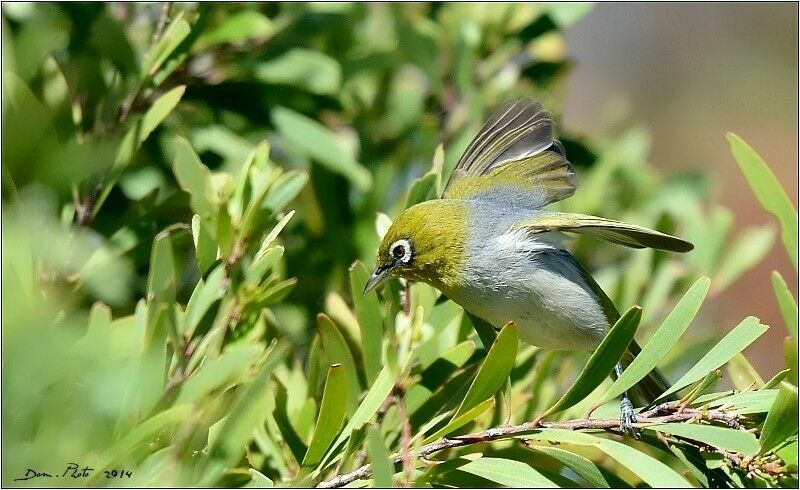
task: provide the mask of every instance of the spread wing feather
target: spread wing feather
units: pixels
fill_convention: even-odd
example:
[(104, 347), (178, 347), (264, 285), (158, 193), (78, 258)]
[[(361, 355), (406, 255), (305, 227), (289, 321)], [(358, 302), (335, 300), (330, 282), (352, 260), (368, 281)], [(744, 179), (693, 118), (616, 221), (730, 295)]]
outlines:
[(532, 233), (540, 233), (556, 231), (594, 235), (614, 243), (634, 248), (652, 248), (677, 252), (687, 252), (693, 249), (692, 244), (679, 238), (646, 228), (621, 222), (588, 215), (569, 213), (544, 213), (538, 216), (521, 221), (514, 226), (515, 229), (524, 229)]
[(443, 197), (463, 199), (510, 198), (530, 208), (539, 208), (549, 203), (569, 197), (575, 192), (576, 180), (574, 168), (566, 159), (563, 147), (554, 137), (554, 121), (548, 112), (539, 104), (523, 98), (506, 106), (488, 119), (459, 160), (446, 186)]

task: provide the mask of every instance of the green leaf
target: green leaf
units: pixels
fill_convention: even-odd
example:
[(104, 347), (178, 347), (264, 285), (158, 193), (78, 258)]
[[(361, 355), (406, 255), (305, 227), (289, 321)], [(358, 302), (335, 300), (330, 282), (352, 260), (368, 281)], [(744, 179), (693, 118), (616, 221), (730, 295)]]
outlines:
[(710, 372), (722, 366), (736, 354), (742, 351), (767, 330), (768, 326), (760, 324), (758, 319), (754, 317), (748, 317), (732, 330), (718, 343), (669, 389), (658, 398), (661, 399), (704, 377)]
[(263, 211), (261, 205), (272, 187), (272, 183), (278, 178), (280, 171), (276, 170), (268, 173), (261, 178), (245, 208), (241, 221), (240, 228), (240, 240), (250, 237), (251, 232), (256, 229)]
[(382, 363), (383, 325), (378, 297), (374, 294), (364, 295), (362, 291), (364, 285), (371, 275), (361, 261), (355, 261), (350, 268), (350, 284), (354, 307), (361, 335), (364, 367), (367, 383), (371, 384), (375, 379), (380, 371)]
[(659, 364), (681, 337), (695, 317), (707, 294), (710, 286), (710, 278), (702, 277), (689, 289), (659, 327), (631, 364), (625, 370), (622, 374), (609, 388), (597, 405), (601, 405), (619, 396), (642, 379)]
[(113, 164), (102, 190), (95, 203), (91, 214), (95, 216), (110, 192), (142, 144), (148, 137), (176, 107), (185, 91), (185, 86), (181, 85), (170, 90), (156, 100), (140, 120), (136, 121), (128, 131), (120, 144)]
[(382, 436), (378, 426), (370, 426), (367, 432), (367, 452), (372, 468), (374, 488), (390, 488), (394, 486), (392, 478), (394, 471), (394, 466), (391, 461)]
[(458, 470), (467, 472), (481, 477), (499, 484), (514, 488), (556, 488), (559, 486), (553, 482), (527, 464), (519, 461), (497, 458), (484, 457), (470, 462), (459, 467)]
[(764, 209), (774, 215), (781, 224), (781, 234), (786, 249), (796, 269), (798, 265), (798, 218), (797, 211), (780, 183), (764, 160), (743, 140), (737, 135), (733, 133), (728, 133), (727, 138), (729, 142), (732, 154), (754, 193)]
[(245, 273), (247, 281), (254, 284), (259, 284), (262, 280), (267, 272), (275, 267), (280, 259), (283, 255), (285, 250), (283, 246), (275, 246), (267, 249), (266, 252), (257, 257)]
[(594, 8), (594, 2), (559, 2), (555, 3), (550, 3), (546, 4), (546, 12), (557, 25), (563, 28), (569, 26), (582, 18)]
[(607, 439), (603, 439), (589, 434), (562, 429), (540, 429), (523, 437), (543, 441), (548, 441), (596, 447), (625, 467), (649, 485), (655, 488), (671, 487), (684, 488), (690, 488), (689, 483), (681, 476), (667, 465), (649, 455), (623, 443)]
[(238, 375), (246, 372), (253, 362), (263, 351), (262, 347), (255, 345), (244, 345), (238, 346), (234, 345), (226, 349), (221, 356), (215, 359), (206, 360), (196, 373), (192, 374), (184, 383), (176, 403), (178, 404), (198, 402), (205, 396), (213, 391), (222, 387), (227, 383), (233, 380)]
[(769, 389), (779, 385), (779, 383), (785, 379), (789, 372), (789, 369), (785, 369), (778, 372), (763, 385), (760, 389)]
[(782, 444), (798, 432), (798, 421), (797, 417), (798, 409), (798, 396), (797, 387), (787, 382), (781, 382), (777, 397), (769, 411), (760, 435), (761, 453), (766, 453)]
[(588, 482), (592, 487), (599, 488), (610, 488), (610, 484), (606, 478), (594, 462), (578, 454), (560, 448), (548, 446), (531, 446), (532, 450), (545, 454), (557, 460), (573, 471)]
[(717, 292), (725, 289), (743, 274), (761, 261), (773, 246), (775, 232), (771, 223), (763, 226), (750, 228), (740, 235), (732, 244), (727, 247), (727, 251), (721, 259), (714, 274), (714, 287)]
[(156, 238), (153, 245), (150, 261), (150, 271), (148, 277), (147, 291), (148, 301), (157, 300), (171, 305), (175, 302), (176, 294), (176, 284), (177, 280), (171, 239), (168, 232), (162, 232)]
[(741, 430), (696, 423), (668, 423), (644, 426), (646, 428), (669, 434), (702, 442), (714, 447), (753, 456), (758, 452), (759, 446), (754, 434)]
[(279, 221), (265, 237), (263, 240), (259, 249), (255, 256), (255, 261), (257, 261), (266, 253), (270, 246), (282, 231), (295, 214), (294, 209), (282, 217)]
[(599, 386), (612, 371), (627, 349), (636, 332), (641, 316), (641, 308), (633, 306), (621, 317), (609, 331), (573, 384), (559, 400), (539, 417), (544, 417), (564, 410), (571, 407), (580, 402)]
[(274, 488), (274, 482), (269, 478), (257, 470), (249, 467), (248, 472), (251, 476), (251, 480), (242, 487), (245, 488)]
[(271, 190), (264, 201), (263, 205), (274, 212), (280, 211), (299, 194), (308, 181), (308, 174), (303, 171), (292, 170), (278, 178)]
[(178, 405), (167, 409), (153, 416), (142, 422), (129, 432), (107, 452), (108, 455), (99, 466), (100, 470), (118, 461), (124, 461), (124, 457), (138, 445), (152, 440), (153, 437), (170, 427), (184, 422), (192, 413), (193, 407), (189, 405)]
[(302, 462), (302, 466), (315, 466), (322, 458), (341, 428), (345, 414), (349, 388), (345, 372), (341, 364), (333, 364), (329, 368), (316, 425), (307, 451)]
[(678, 488), (691, 488), (689, 482), (674, 470), (660, 461), (626, 444), (611, 440), (598, 438), (597, 447), (636, 475), (649, 485), (655, 488), (669, 487)]
[(138, 149), (141, 145), (149, 136), (166, 118), (175, 108), (181, 99), (185, 91), (185, 84), (174, 88), (159, 97), (145, 113), (141, 120), (137, 121), (134, 125), (125, 135), (116, 156), (114, 164), (112, 168), (118, 175), (125, 168), (132, 159)]
[[(761, 390), (736, 393), (732, 395), (715, 399), (707, 404), (712, 407), (726, 406), (740, 414), (759, 413), (763, 413), (768, 412), (774, 401), (777, 395), (777, 389), (761, 389)], [(701, 396), (694, 401), (694, 405), (701, 406), (705, 397)]]
[(798, 343), (796, 339), (786, 338), (784, 341), (784, 355), (786, 362), (786, 367), (790, 369), (786, 379), (796, 386), (798, 385)]
[(437, 183), (438, 175), (432, 172), (428, 172), (428, 173), (414, 181), (408, 195), (405, 207), (408, 208), (419, 203), (437, 198)]
[(265, 356), (265, 360), (259, 372), (253, 380), (240, 395), (224, 420), (217, 436), (208, 449), (202, 476), (198, 481), (199, 486), (212, 486), (226, 469), (240, 459), (253, 435), (254, 428), (263, 422), (266, 416), (265, 406), (270, 395), (269, 391), (265, 389), (273, 369), (279, 364), (288, 353), (290, 349), (288, 344), (280, 342), (269, 349)]
[(204, 32), (195, 45), (195, 49), (198, 50), (222, 43), (234, 43), (238, 44), (253, 39), (260, 39), (264, 40), (268, 38), (274, 33), (275, 29), (274, 23), (267, 17), (255, 10), (241, 10), (230, 15), (214, 28), (208, 31)]
[(183, 13), (179, 13), (177, 17), (172, 22), (165, 30), (157, 43), (149, 52), (143, 66), (143, 71), (146, 76), (153, 76), (176, 49), (188, 36), (191, 30), (189, 25), (183, 18)]
[(306, 90), (316, 94), (334, 94), (339, 90), (342, 76), (340, 65), (336, 60), (320, 52), (301, 48), (293, 48), (284, 54), (267, 62), (258, 65), (254, 72), (256, 78), (267, 83), (285, 85)]
[(353, 413), (358, 405), (358, 397), (361, 385), (359, 381), (353, 356), (345, 339), (342, 334), (330, 318), (324, 314), (317, 315), (317, 323), (322, 344), (322, 350), (327, 359), (327, 364), (341, 364), (348, 382), (347, 405), (349, 413)]
[(180, 85), (163, 94), (157, 99), (153, 103), (144, 115), (142, 119), (141, 130), (138, 136), (138, 140), (139, 144), (145, 141), (150, 134), (156, 129), (177, 106), (185, 92), (186, 85)]
[(494, 407), (495, 403), (494, 398), (490, 398), (485, 400), (474, 407), (466, 411), (462, 414), (452, 419), (447, 425), (428, 437), (423, 442), (423, 444), (427, 444), (443, 437), (459, 429), (474, 420), (488, 410)]
[(183, 321), (183, 333), (190, 338), (204, 316), (215, 302), (221, 298), (224, 294), (224, 289), (222, 285), (225, 275), (225, 268), (224, 264), (220, 264), (207, 276), (206, 280), (200, 279), (187, 304)]
[(331, 131), (316, 121), (294, 111), (281, 107), (275, 107), (272, 112), (272, 120), (283, 137), (308, 157), (313, 159), (330, 170), (345, 177), (358, 189), (364, 191), (369, 190), (372, 184), (371, 174), (355, 160)]
[(785, 281), (779, 272), (773, 270), (772, 275), (772, 284), (779, 306), (782, 315), (786, 324), (787, 329), (794, 338), (798, 339), (798, 307)]
[(764, 385), (764, 381), (756, 370), (742, 353), (736, 354), (728, 361), (727, 368), (731, 381), (736, 389), (741, 390), (759, 389)]
[(200, 160), (187, 140), (178, 136), (175, 145), (175, 154), (173, 168), (176, 178), (181, 188), (191, 195), (191, 208), (203, 218), (216, 215), (216, 206), (211, 198), (210, 185), (210, 171)]
[(394, 386), (397, 374), (391, 369), (389, 365), (385, 365), (375, 382), (371, 386), (366, 395), (356, 410), (323, 460), (323, 466), (328, 464), (335, 455), (334, 450), (342, 443), (349, 438), (353, 431), (361, 428), (374, 416), (391, 392)]
[(798, 440), (793, 441), (783, 445), (775, 450), (775, 454), (785, 463), (788, 470), (796, 474), (798, 470)]
[(193, 214), (191, 225), (194, 245), (199, 269), (201, 273), (205, 273), (213, 264), (216, 261), (218, 253), (218, 248), (216, 240), (216, 233), (212, 230), (210, 219), (203, 219), (197, 214)]
[(492, 345), (484, 361), (478, 371), (475, 378), (469, 388), (465, 397), (454, 414), (452, 421), (456, 421), (460, 417), (486, 400), (492, 398), (499, 389), (503, 387), (514, 365), (519, 341), (519, 329), (515, 324), (509, 323), (504, 326)]

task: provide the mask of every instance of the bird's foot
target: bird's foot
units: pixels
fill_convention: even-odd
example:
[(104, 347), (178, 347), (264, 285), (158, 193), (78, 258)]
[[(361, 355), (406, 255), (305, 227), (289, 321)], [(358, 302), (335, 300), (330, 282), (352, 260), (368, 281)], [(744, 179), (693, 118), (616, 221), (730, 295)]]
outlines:
[(624, 434), (626, 433), (637, 439), (640, 437), (638, 431), (634, 425), (637, 421), (637, 417), (632, 404), (627, 396), (623, 396), (620, 405), (620, 429)]

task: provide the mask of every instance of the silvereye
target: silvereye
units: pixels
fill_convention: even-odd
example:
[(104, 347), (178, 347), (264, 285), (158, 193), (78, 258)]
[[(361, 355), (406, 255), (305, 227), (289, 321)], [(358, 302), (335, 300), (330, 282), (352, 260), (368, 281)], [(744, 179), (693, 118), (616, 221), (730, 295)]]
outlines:
[[(406, 209), (393, 223), (383, 238), (378, 251), (377, 265), (364, 290), (368, 293), (391, 275), (432, 285), (461, 306), (470, 314), (498, 328), (512, 320), (519, 328), (521, 340), (539, 347), (569, 350), (594, 350), (620, 315), (614, 305), (586, 270), (565, 248), (565, 233), (587, 234), (633, 248), (652, 248), (685, 253), (694, 247), (691, 243), (650, 229), (594, 216), (548, 211), (542, 207), (573, 195), (576, 188), (576, 172), (566, 158), (564, 147), (555, 139), (553, 118), (539, 104), (528, 100), (520, 100), (506, 106), (488, 119), (459, 160), (444, 190), (442, 198), (421, 203)], [(623, 397), (621, 407), (621, 429), (631, 431), (635, 417), (631, 400), (638, 405), (648, 405), (668, 387), (658, 371), (653, 371)], [(640, 348), (633, 341), (621, 364), (628, 365)], [(623, 367), (616, 365), (616, 376)]]

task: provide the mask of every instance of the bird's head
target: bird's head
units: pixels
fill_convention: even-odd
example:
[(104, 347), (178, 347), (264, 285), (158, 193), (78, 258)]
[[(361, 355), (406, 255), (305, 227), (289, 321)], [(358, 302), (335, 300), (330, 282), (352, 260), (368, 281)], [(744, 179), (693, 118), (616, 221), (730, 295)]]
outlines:
[(463, 282), (466, 263), (466, 232), (469, 218), (467, 206), (461, 201), (436, 199), (418, 204), (404, 211), (393, 223), (383, 238), (379, 247), (375, 270), (365, 286), (364, 293), (368, 292), (380, 285), (391, 275), (430, 284), (446, 293)]

